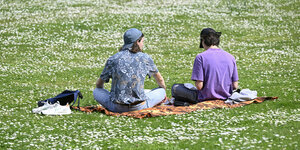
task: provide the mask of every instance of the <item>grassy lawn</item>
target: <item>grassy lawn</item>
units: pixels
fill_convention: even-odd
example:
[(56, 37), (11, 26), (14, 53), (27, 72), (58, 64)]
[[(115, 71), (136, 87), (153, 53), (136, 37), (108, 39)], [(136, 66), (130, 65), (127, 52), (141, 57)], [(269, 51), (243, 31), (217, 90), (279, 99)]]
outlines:
[[(0, 118), (0, 149), (300, 149), (300, 77), (300, 55), (299, 33), (300, 19), (299, 12), (300, 2), (295, 0), (215, 0), (211, 1), (197, 0), (158, 0), (144, 1), (118, 0), (114, 1), (106, 0), (11, 0), (7, 1), (3, 0), (0, 3)], [(189, 114), (168, 116), (144, 119), (135, 119), (127, 117), (110, 117), (100, 113), (89, 114), (73, 111), (72, 115), (60, 116), (42, 116), (31, 113), (32, 109), (37, 107), (37, 101), (53, 97), (66, 89), (75, 90), (79, 89), (85, 98), (81, 101), (81, 106), (96, 105), (92, 92), (96, 81), (100, 74), (108, 57), (116, 53), (123, 43), (123, 33), (128, 29), (133, 27), (140, 29), (145, 35), (145, 52), (151, 55), (164, 78), (167, 86), (167, 96), (171, 97), (171, 86), (175, 83), (184, 83), (191, 82), (190, 77), (195, 56), (204, 50), (199, 48), (199, 35), (202, 28), (210, 27), (222, 32), (220, 47), (229, 52), (236, 58), (240, 80), (239, 86), (243, 89), (247, 88), (258, 91), (258, 96), (279, 96), (278, 100), (231, 109), (218, 109), (193, 112)], [(154, 79), (146, 79), (145, 87), (150, 89), (156, 87)], [(109, 83), (105, 88), (110, 89)]]

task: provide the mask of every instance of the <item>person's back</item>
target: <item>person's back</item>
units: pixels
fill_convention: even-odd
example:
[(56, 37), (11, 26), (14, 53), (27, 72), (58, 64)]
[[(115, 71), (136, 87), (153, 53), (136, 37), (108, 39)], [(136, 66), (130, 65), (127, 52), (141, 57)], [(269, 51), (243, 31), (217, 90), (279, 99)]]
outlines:
[(202, 100), (209, 99), (227, 99), (231, 94), (233, 89), (232, 82), (233, 80), (237, 81), (239, 79), (233, 79), (233, 77), (237, 77), (236, 75), (234, 76), (232, 75), (236, 72), (234, 70), (236, 66), (235, 60), (233, 56), (227, 52), (221, 49), (217, 48), (210, 48), (196, 56), (195, 61), (196, 62), (202, 62), (202, 66), (198, 66), (197, 63), (194, 64), (193, 72), (192, 76), (192, 80), (199, 80), (203, 81), (203, 87), (200, 91), (199, 89), (198, 99)]
[[(111, 76), (112, 80), (111, 93), (111, 100), (117, 103), (122, 104), (129, 104), (134, 103), (139, 101), (150, 100), (145, 94), (144, 89), (144, 81), (146, 76), (149, 75), (149, 70), (153, 73), (157, 72), (157, 69), (153, 61), (149, 55), (145, 53), (140, 52), (136, 53), (133, 53), (127, 50), (123, 50), (109, 58), (107, 65), (112, 66)], [(105, 75), (106, 75), (105, 70), (101, 77), (102, 78), (106, 78)]]

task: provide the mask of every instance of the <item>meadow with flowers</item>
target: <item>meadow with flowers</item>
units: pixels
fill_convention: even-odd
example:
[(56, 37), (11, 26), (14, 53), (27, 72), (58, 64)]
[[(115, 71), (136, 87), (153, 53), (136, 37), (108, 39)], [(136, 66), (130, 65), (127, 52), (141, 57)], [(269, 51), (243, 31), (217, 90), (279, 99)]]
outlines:
[[(296, 0), (214, 0), (210, 1), (202, 0), (114, 0), (0, 0), (0, 53), (1, 57), (0, 72), (0, 149), (300, 149), (300, 81), (299, 77), (300, 69), (300, 44), (299, 40), (300, 14), (299, 10), (300, 2)], [(239, 75), (239, 85), (241, 89), (257, 90), (259, 96), (279, 96), (278, 100), (231, 109), (220, 109), (204, 110), (182, 115), (175, 115), (143, 119), (135, 119), (128, 117), (113, 117), (98, 113), (86, 113), (73, 111), (71, 115), (59, 116), (44, 116), (31, 113), (32, 109), (37, 107), (37, 101), (43, 100), (53, 97), (66, 89), (73, 90), (80, 90), (84, 97), (81, 101), (81, 106), (97, 105), (92, 93), (95, 83), (103, 68), (108, 57), (116, 53), (123, 43), (123, 34), (127, 29), (135, 27), (141, 30), (145, 34), (144, 52), (149, 54), (153, 59), (165, 80), (167, 87), (167, 96), (171, 98), (171, 86), (175, 83), (189, 83), (194, 59), (204, 49), (199, 49), (200, 32), (203, 28), (210, 27), (222, 32), (220, 47), (230, 53), (236, 58)], [(145, 87), (151, 89), (157, 86), (154, 79), (146, 79)], [(105, 88), (110, 89), (110, 83)]]

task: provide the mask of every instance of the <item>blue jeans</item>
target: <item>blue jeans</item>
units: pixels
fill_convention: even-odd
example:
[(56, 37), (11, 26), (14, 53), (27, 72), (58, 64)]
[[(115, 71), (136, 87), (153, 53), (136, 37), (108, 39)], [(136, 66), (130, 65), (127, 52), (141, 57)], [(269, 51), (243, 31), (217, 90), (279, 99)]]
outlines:
[(146, 93), (146, 97), (147, 95), (150, 99), (150, 101), (145, 101), (141, 103), (134, 105), (123, 105), (115, 103), (110, 100), (110, 93), (108, 90), (101, 88), (95, 88), (93, 92), (94, 98), (94, 99), (104, 107), (110, 111), (115, 112), (125, 112), (139, 110), (147, 108), (150, 108), (156, 105), (166, 98), (166, 93), (165, 89), (161, 88), (157, 88), (152, 90), (151, 91)]

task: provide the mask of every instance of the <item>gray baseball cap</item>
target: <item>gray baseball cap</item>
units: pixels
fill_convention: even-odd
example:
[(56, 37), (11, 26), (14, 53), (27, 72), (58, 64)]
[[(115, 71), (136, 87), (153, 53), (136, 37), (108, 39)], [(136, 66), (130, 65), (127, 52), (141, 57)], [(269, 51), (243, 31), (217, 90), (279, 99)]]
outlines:
[(123, 40), (124, 38), (124, 44), (122, 48), (122, 50), (128, 49), (129, 51), (133, 45), (133, 43), (139, 39), (142, 35), (142, 32), (139, 30), (135, 28), (132, 28), (128, 30), (124, 33)]

